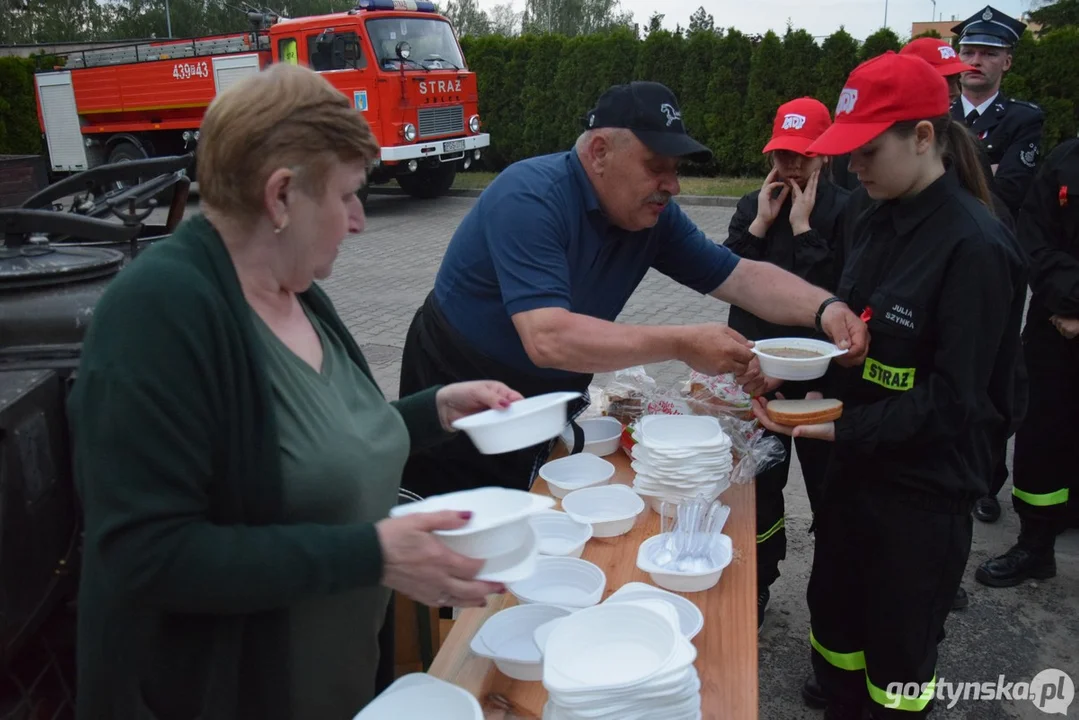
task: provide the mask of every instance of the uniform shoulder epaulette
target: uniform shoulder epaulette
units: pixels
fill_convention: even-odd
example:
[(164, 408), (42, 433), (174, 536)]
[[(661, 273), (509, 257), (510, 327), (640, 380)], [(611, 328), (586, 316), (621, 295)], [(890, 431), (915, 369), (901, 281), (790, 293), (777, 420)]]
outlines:
[(1008, 98), (1009, 102), (1027, 107), (1040, 112), (1044, 110), (1040, 106), (1035, 103), (1029, 101), (1013, 98)]

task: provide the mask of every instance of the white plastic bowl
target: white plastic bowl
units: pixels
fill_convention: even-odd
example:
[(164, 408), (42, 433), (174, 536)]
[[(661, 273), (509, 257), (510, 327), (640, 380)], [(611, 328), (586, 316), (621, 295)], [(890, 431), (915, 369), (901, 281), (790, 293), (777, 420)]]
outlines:
[(587, 542), (593, 536), (593, 530), (590, 524), (579, 522), (563, 512), (550, 510), (532, 515), (529, 520), (538, 538), (538, 550), (540, 554), (549, 556), (580, 557)]
[(560, 620), (548, 637), (544, 649), (544, 685), (550, 691), (574, 688), (614, 690), (633, 687), (662, 670), (679, 649), (680, 637), (674, 625), (659, 613), (632, 603), (613, 603), (583, 609)]
[[(820, 378), (825, 374), (832, 359), (848, 352), (840, 349), (834, 344), (813, 339), (792, 337), (793, 338), (774, 338), (757, 341), (751, 350), (758, 356), (761, 370), (765, 376), (781, 380), (796, 381)], [(782, 348), (800, 349), (820, 353), (820, 357), (808, 358), (785, 358), (767, 354), (769, 349)]]
[(613, 537), (627, 533), (633, 528), (639, 515), (646, 509), (645, 503), (637, 493), (627, 486), (620, 483), (582, 489), (571, 492), (562, 499), (562, 509), (572, 518), (580, 522), (591, 524), (594, 537)]
[(548, 509), (555, 504), (552, 498), (519, 490), (497, 487), (484, 487), (475, 489), (432, 496), (420, 501), (394, 506), (389, 512), (390, 517), (400, 517), (412, 514), (448, 510), (473, 512), (472, 518), (463, 527), (452, 530), (436, 530), (435, 535), (452, 550), (472, 558), (489, 559), (500, 556), (519, 548), (528, 539), (530, 530), (527, 517), (535, 512)]
[(539, 476), (546, 481), (552, 496), (562, 498), (572, 491), (609, 483), (617, 470), (613, 464), (593, 454), (583, 453), (564, 457), (546, 463), (539, 469)]
[(526, 537), (520, 546), (500, 555), (486, 559), (484, 565), (474, 579), (489, 582), (509, 583), (527, 578), (534, 572), (536, 562), (539, 556), (540, 546), (539, 537), (528, 519), (517, 521), (523, 523), (526, 529)]
[[(610, 455), (619, 449), (621, 436), (623, 431), (622, 423), (618, 419), (611, 417), (582, 419), (577, 422), (584, 434), (584, 443), (582, 452), (602, 456)], [(574, 434), (571, 426), (567, 426), (562, 432), (561, 439), (568, 452), (574, 451)]]
[(559, 436), (567, 421), (567, 403), (582, 396), (576, 392), (556, 392), (535, 396), (514, 402), (507, 409), (491, 409), (461, 418), (453, 423), (454, 428), (466, 432), (478, 450), (484, 454), (500, 454), (532, 446)]
[(557, 606), (541, 604), (527, 604), (507, 608), (491, 616), (474, 635), (470, 648), (474, 654), (493, 660), (500, 671), (512, 678), (527, 681), (538, 681), (542, 679), (542, 654), (533, 637), (537, 628), (556, 619), (569, 615), (571, 611)]
[(603, 602), (609, 603), (640, 600), (645, 599), (658, 599), (666, 602), (673, 606), (678, 615), (680, 629), (687, 640), (691, 640), (703, 629), (704, 623), (703, 613), (696, 604), (682, 596), (654, 586), (639, 582), (631, 582), (624, 585)]
[(592, 606), (599, 602), (606, 586), (606, 574), (595, 564), (578, 558), (541, 556), (537, 561), (535, 569), (529, 577), (523, 580), (507, 584), (509, 591), (523, 604), (549, 604), (570, 608), (582, 608)]
[(405, 718), (438, 718), (442, 720), (483, 720), (484, 715), (477, 699), (464, 689), (425, 673), (411, 673), (398, 679), (363, 709), (353, 720), (401, 720)]
[(666, 541), (668, 533), (664, 533), (649, 538), (640, 545), (637, 560), (637, 567), (650, 575), (651, 579), (660, 587), (676, 592), (700, 592), (714, 587), (720, 580), (723, 570), (731, 563), (733, 556), (733, 548), (731, 538), (723, 534), (716, 535), (710, 552), (712, 561), (711, 567), (700, 571), (682, 572), (655, 565), (651, 559), (653, 547)]
[(700, 415), (679, 415), (655, 414), (642, 417), (639, 422), (641, 433), (640, 442), (647, 447), (658, 447), (665, 452), (684, 453), (687, 457), (695, 454), (702, 449), (717, 448), (729, 443), (719, 422), (715, 417)]

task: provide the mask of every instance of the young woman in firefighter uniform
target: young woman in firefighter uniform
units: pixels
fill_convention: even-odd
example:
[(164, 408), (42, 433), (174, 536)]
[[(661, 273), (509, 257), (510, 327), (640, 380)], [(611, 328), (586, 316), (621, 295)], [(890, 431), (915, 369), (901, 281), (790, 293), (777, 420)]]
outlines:
[(1028, 412), (1015, 437), (1013, 506), (1022, 523), (1018, 543), (1003, 555), (983, 563), (974, 575), (980, 583), (993, 587), (1013, 586), (1028, 578), (1047, 579), (1056, 575), (1054, 548), (1056, 536), (1079, 520), (1074, 430), (1079, 427), (1079, 232), (1079, 139), (1069, 139), (1058, 145), (1046, 159), (1021, 209), (1017, 235), (1029, 258), (1032, 296), (1023, 333), (1024, 354), (1030, 380)]
[[(730, 225), (726, 246), (741, 257), (769, 262), (793, 273), (815, 285), (834, 292), (838, 271), (834, 266), (834, 244), (841, 241), (843, 211), (850, 192), (830, 182), (826, 158), (807, 153), (808, 146), (832, 124), (829, 109), (814, 98), (799, 98), (780, 106), (775, 117), (772, 136), (761, 152), (770, 156), (773, 167), (761, 189), (749, 193), (740, 199)], [(784, 460), (756, 477), (758, 625), (761, 629), (772, 585), (779, 577), (779, 564), (786, 556), (786, 542), (783, 491), (787, 482), (792, 450), (790, 436), (779, 434), (786, 452)], [(773, 337), (814, 336), (814, 329), (774, 325), (737, 306), (731, 307), (727, 325), (752, 341)], [(801, 437), (795, 442), (811, 507), (815, 504), (830, 451), (830, 444)], [(789, 383), (786, 391), (802, 395), (820, 388), (810, 383)]]
[(843, 400), (843, 417), (831, 423), (785, 428), (770, 421), (763, 398), (754, 400), (755, 413), (769, 430), (831, 441), (834, 447), (816, 517), (814, 561), (807, 596), (811, 619), (810, 644), (814, 672), (803, 694), (824, 698), (831, 720), (925, 717), (933, 695), (938, 645), (969, 554), (972, 535), (971, 505), (985, 493), (992, 456), (992, 439), (1010, 420), (1014, 403), (1014, 365), (1024, 300), (1025, 264), (1005, 228), (990, 214), (987, 188), (970, 133), (950, 120), (947, 82), (922, 58), (888, 53), (856, 67), (842, 90), (834, 124), (808, 150), (832, 156), (850, 152), (852, 168), (876, 202), (859, 217), (836, 296), (867, 320), (872, 342), (862, 367), (830, 369), (826, 395)]

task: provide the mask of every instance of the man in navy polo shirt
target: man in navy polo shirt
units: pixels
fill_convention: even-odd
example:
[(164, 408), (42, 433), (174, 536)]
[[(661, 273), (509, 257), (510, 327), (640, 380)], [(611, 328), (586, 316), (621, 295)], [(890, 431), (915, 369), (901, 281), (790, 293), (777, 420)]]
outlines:
[[(712, 153), (686, 133), (676, 96), (660, 83), (636, 82), (609, 88), (586, 118), (586, 128), (571, 151), (524, 160), (508, 167), (485, 190), (455, 232), (436, 278), (434, 289), (416, 315), (405, 341), (400, 396), (434, 385), (475, 378), (499, 379), (527, 396), (562, 390), (586, 391), (594, 373), (675, 359), (707, 375), (736, 372), (748, 388), (761, 389), (764, 382), (747, 339), (726, 326), (715, 322), (676, 326), (641, 326), (614, 322), (650, 267), (701, 293), (713, 295), (777, 324), (818, 326), (840, 346), (852, 348), (844, 363), (861, 363), (869, 341), (863, 322), (832, 295), (771, 264), (742, 259), (707, 238), (671, 199), (680, 191), (676, 168), (682, 159), (706, 161)], [(462, 435), (432, 449), (412, 454), (405, 471), (402, 486), (423, 496), (492, 485), (527, 489), (551, 448), (551, 443), (512, 453), (484, 456)], [(570, 414), (577, 414), (588, 404), (582, 401)]]

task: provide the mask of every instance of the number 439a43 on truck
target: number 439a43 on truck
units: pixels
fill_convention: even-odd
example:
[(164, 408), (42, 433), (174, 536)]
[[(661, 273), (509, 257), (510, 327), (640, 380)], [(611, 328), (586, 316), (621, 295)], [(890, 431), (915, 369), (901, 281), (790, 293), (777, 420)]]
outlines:
[(369, 185), (395, 181), (415, 197), (437, 197), (450, 188), (459, 167), (467, 169), (490, 143), (479, 116), (476, 76), (468, 70), (452, 24), (426, 0), (361, 0), (348, 12), (290, 19), (263, 12), (249, 12), (252, 30), (227, 35), (133, 43), (63, 54), (60, 67), (35, 74), (39, 119), (53, 175), (83, 171), (102, 164), (190, 152), (197, 144), (202, 116), (215, 95), (239, 79), (277, 62), (303, 64), (322, 74), (366, 116), (381, 146), (381, 156), (370, 170)]

